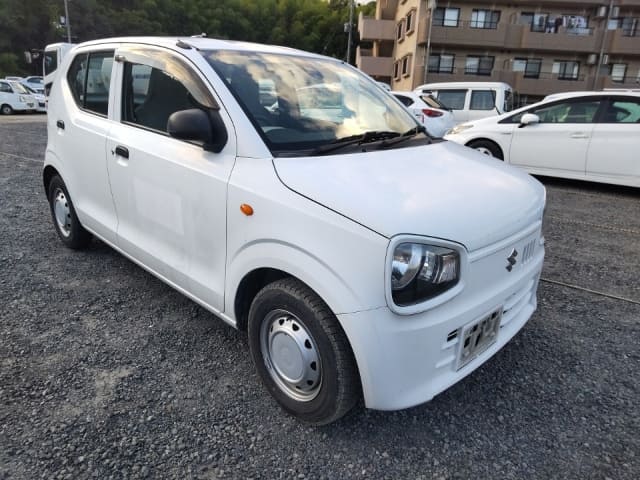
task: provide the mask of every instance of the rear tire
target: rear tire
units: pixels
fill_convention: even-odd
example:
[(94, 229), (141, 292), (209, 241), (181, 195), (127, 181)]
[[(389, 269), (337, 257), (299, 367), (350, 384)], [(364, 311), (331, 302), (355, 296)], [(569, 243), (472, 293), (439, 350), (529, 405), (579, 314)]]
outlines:
[(261, 379), (271, 394), (285, 410), (307, 424), (320, 425), (331, 423), (346, 414), (355, 404), (360, 396), (360, 381), (354, 357), (346, 337), (335, 316), (328, 307), (314, 292), (301, 282), (293, 278), (286, 278), (267, 285), (257, 294), (251, 305), (248, 322), (248, 340), (252, 358)]
[(66, 186), (60, 176), (56, 175), (51, 178), (48, 188), (48, 198), (53, 222), (59, 237), (66, 246), (72, 249), (81, 249), (86, 247), (89, 243), (91, 239), (91, 234), (81, 225), (77, 216)]
[(488, 140), (476, 140), (467, 144), (468, 147), (473, 148), (482, 153), (488, 156), (491, 156), (495, 158), (501, 160), (505, 160), (501, 148), (497, 144), (492, 141)]

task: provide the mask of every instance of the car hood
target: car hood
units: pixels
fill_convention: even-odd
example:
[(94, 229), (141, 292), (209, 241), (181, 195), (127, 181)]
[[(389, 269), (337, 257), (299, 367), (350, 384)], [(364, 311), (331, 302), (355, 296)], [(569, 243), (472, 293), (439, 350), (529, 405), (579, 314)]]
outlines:
[(541, 217), (545, 196), (544, 187), (525, 172), (452, 142), (440, 142), (436, 144), (350, 154), (293, 158), (278, 157), (274, 159), (274, 165), (280, 179), (288, 188), (389, 238), (398, 234), (410, 234), (441, 238), (461, 243), (470, 251), (486, 246), (520, 231)]

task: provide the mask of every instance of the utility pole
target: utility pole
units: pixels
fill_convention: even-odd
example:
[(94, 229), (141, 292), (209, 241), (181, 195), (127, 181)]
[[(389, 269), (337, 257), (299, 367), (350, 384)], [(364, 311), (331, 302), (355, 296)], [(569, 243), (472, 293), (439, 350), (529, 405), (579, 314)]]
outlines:
[(600, 70), (602, 66), (602, 62), (604, 57), (604, 52), (607, 38), (608, 34), (609, 24), (612, 17), (612, 12), (614, 4), (614, 0), (610, 0), (610, 2), (607, 14), (607, 18), (605, 22), (604, 31), (602, 35), (601, 47), (598, 59), (596, 71), (594, 76), (594, 80), (592, 90), (596, 90), (598, 79), (600, 74)]
[(353, 26), (354, 4), (354, 0), (350, 0), (349, 8), (349, 12), (348, 35), (348, 39), (346, 59), (347, 63), (350, 63), (351, 56), (352, 34)]
[(71, 43), (71, 32), (69, 16), (68, 4), (68, 0), (64, 0), (65, 14), (65, 21), (67, 33), (67, 39), (68, 43)]
[(431, 37), (433, 22), (433, 14), (437, 4), (436, 0), (427, 0), (427, 8), (429, 12), (429, 21), (428, 28), (427, 43), (425, 49), (425, 57), (424, 62), (425, 64), (424, 69), (423, 84), (427, 84), (428, 67), (430, 55), (430, 49)]

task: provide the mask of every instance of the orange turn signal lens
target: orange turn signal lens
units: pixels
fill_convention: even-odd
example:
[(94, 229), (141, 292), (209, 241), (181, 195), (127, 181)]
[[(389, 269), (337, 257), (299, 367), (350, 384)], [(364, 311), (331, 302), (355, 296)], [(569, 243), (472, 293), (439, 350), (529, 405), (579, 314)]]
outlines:
[(250, 205), (246, 204), (241, 204), (240, 209), (242, 213), (248, 216), (249, 216), (253, 215), (254, 211), (252, 207)]

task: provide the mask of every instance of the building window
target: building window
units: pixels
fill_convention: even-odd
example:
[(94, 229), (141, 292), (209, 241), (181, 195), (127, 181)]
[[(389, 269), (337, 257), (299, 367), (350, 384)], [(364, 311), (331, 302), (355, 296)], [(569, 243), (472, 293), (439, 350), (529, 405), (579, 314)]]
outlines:
[(417, 10), (413, 9), (407, 14), (406, 19), (406, 33), (408, 34), (412, 33), (415, 29), (415, 19), (416, 11)]
[(472, 13), (470, 28), (491, 29), (496, 29), (500, 18), (500, 11), (495, 11), (479, 9), (474, 9)]
[(579, 74), (579, 62), (571, 61), (556, 61), (553, 65), (552, 73), (558, 74), (558, 79), (563, 80), (578, 80)]
[(520, 16), (520, 24), (530, 26), (531, 31), (536, 32), (544, 32), (547, 30), (547, 26), (549, 14), (547, 13), (542, 13), (522, 12)]
[(482, 57), (476, 56), (467, 56), (466, 60), (465, 69), (465, 74), (485, 75), (487, 76), (491, 74), (494, 64), (495, 57), (491, 56), (486, 56)]
[(393, 77), (396, 81), (397, 80), (400, 78), (400, 62), (398, 61), (399, 62), (395, 62), (393, 66)]
[(625, 64), (617, 63), (611, 65), (611, 70), (610, 72), (612, 82), (618, 82), (623, 83), (625, 80), (627, 65)]
[(402, 60), (402, 76), (406, 77), (410, 75), (411, 61), (411, 55), (406, 55)]
[(458, 25), (460, 9), (458, 8), (442, 8), (440, 7), (435, 9), (434, 14), (433, 21), (433, 25), (438, 26), (453, 27), (457, 27)]
[(396, 27), (396, 38), (398, 42), (400, 42), (405, 39), (404, 38), (404, 33), (405, 35), (404, 28), (404, 19), (398, 23)]
[(633, 37), (636, 36), (640, 36), (640, 19), (631, 17), (625, 17), (620, 20), (620, 25), (622, 29), (623, 36)]
[(455, 55), (451, 54), (434, 54), (429, 56), (429, 60), (428, 71), (435, 73), (453, 73), (454, 67), (454, 63)]
[(541, 69), (542, 59), (530, 59), (516, 58), (513, 62), (513, 66), (512, 70), (515, 72), (523, 72), (525, 78), (539, 78)]

